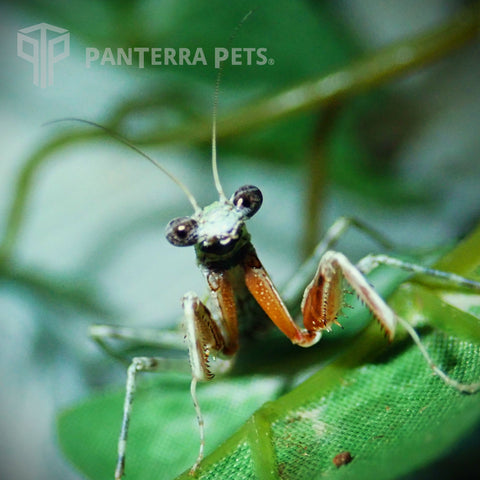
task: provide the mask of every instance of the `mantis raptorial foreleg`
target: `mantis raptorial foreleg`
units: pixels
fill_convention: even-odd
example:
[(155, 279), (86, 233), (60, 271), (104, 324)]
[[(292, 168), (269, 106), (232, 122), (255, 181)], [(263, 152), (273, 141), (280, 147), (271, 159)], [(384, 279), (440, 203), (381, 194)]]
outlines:
[(315, 330), (330, 329), (331, 323), (338, 323), (337, 317), (342, 307), (343, 297), (343, 284), (344, 280), (351, 286), (356, 294), (367, 306), (381, 325), (390, 340), (394, 337), (397, 320), (395, 314), (369, 283), (362, 273), (341, 253), (333, 251), (327, 251), (321, 258), (317, 271), (312, 281), (306, 288), (301, 306), (305, 328), (310, 331)]
[(426, 361), (435, 373), (448, 385), (462, 392), (469, 393), (474, 393), (480, 389), (480, 383), (464, 384), (451, 378), (440, 369), (434, 362), (424, 346), (415, 330), (407, 321), (396, 315), (368, 282), (362, 272), (369, 272), (378, 265), (383, 264), (417, 274), (426, 275), (437, 278), (450, 285), (459, 288), (467, 288), (480, 291), (480, 284), (455, 274), (417, 265), (384, 255), (370, 256), (364, 258), (356, 268), (342, 253), (328, 251), (321, 259), (315, 277), (305, 291), (302, 307), (305, 327), (310, 330), (316, 328), (327, 328), (332, 323), (337, 323), (337, 314), (341, 307), (342, 291), (341, 287), (343, 278), (351, 286), (358, 297), (365, 303), (386, 333), (389, 339), (393, 340), (397, 322), (403, 326), (418, 347)]
[[(207, 381), (213, 379), (215, 373), (225, 373), (231, 368), (232, 360), (228, 354), (233, 340), (229, 339), (227, 335), (221, 331), (220, 325), (215, 320), (208, 309), (195, 293), (189, 292), (183, 298), (183, 305), (185, 320), (186, 339), (188, 346), (192, 373), (191, 394), (198, 421), (200, 437), (200, 449), (196, 460), (191, 469), (191, 474), (195, 472), (203, 458), (205, 443), (205, 430), (203, 417), (196, 394), (196, 386), (199, 381)], [(214, 359), (214, 365), (210, 361)]]
[[(210, 380), (214, 377), (214, 373), (226, 372), (231, 367), (231, 360), (227, 358), (219, 358), (220, 354), (228, 357), (228, 349), (231, 343), (222, 331), (206, 306), (201, 302), (195, 293), (187, 293), (183, 299), (185, 336), (190, 358), (190, 369), (192, 374), (191, 393), (197, 416), (200, 432), (200, 448), (197, 460), (191, 470), (195, 471), (203, 457), (205, 441), (204, 424), (203, 418), (196, 395), (197, 382)], [(118, 456), (114, 479), (119, 480), (124, 474), (126, 449), (130, 420), (136, 387), (136, 376), (138, 372), (152, 372), (185, 370), (186, 362), (181, 360), (158, 357), (134, 357), (127, 371), (126, 391), (123, 412), (121, 431), (118, 443)], [(97, 338), (103, 340), (102, 335), (108, 334), (109, 337), (138, 340), (140, 336), (136, 336), (134, 331), (130, 329), (97, 326), (93, 331)], [(157, 340), (161, 340), (160, 334)], [(210, 360), (214, 360), (213, 365)]]
[[(468, 384), (463, 384), (449, 377), (435, 364), (425, 348), (415, 330), (408, 322), (397, 316), (375, 291), (359, 272), (367, 274), (381, 264), (400, 269), (416, 275), (438, 279), (443, 285), (480, 291), (479, 283), (450, 272), (446, 272), (403, 261), (399, 259), (385, 255), (369, 255), (364, 258), (354, 267), (348, 259), (341, 254), (330, 252), (326, 253), (346, 232), (352, 225), (386, 248), (391, 249), (391, 243), (382, 235), (367, 225), (351, 217), (341, 217), (330, 227), (322, 240), (315, 249), (313, 254), (298, 270), (282, 291), (282, 297), (287, 304), (291, 305), (293, 301), (299, 297), (307, 278), (311, 277), (316, 265), (317, 270), (314, 279), (304, 293), (302, 304), (302, 311), (310, 309), (313, 295), (307, 300), (313, 286), (324, 280), (325, 272), (330, 272), (327, 276), (337, 280), (332, 283), (330, 279), (328, 288), (324, 286), (319, 299), (315, 300), (315, 304), (324, 308), (323, 316), (328, 318), (327, 324), (331, 321), (336, 322), (336, 317), (341, 307), (343, 292), (340, 278), (344, 278), (357, 294), (364, 301), (390, 337), (393, 338), (396, 322), (400, 323), (409, 334), (418, 347), (427, 362), (432, 369), (444, 382), (462, 392), (473, 393), (480, 390), (480, 383)], [(364, 295), (369, 291), (370, 301)]]

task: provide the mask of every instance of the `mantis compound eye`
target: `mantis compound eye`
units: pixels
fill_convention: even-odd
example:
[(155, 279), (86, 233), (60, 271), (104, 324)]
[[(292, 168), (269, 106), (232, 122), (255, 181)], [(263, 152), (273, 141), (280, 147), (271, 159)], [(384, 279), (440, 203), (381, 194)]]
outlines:
[(245, 211), (245, 217), (250, 218), (260, 209), (263, 199), (261, 191), (257, 187), (250, 185), (246, 185), (239, 188), (234, 194), (231, 199), (232, 203), (239, 209)]
[(189, 217), (181, 217), (171, 220), (166, 228), (166, 238), (173, 246), (189, 246), (194, 245), (197, 241), (197, 229), (198, 225), (196, 221)]

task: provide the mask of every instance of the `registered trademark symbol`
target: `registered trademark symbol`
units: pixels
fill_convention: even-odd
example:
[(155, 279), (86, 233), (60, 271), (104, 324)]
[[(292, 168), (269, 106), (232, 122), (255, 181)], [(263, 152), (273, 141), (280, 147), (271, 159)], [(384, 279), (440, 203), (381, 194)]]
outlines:
[(273, 65), (275, 64), (275, 60), (273, 58), (269, 58), (268, 61), (268, 65)]

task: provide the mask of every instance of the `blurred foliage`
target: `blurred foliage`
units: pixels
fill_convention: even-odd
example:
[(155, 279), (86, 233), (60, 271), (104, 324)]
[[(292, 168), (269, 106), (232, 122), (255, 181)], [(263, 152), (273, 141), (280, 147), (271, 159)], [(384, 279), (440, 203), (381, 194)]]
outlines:
[[(388, 153), (393, 151), (407, 124), (391, 128), (396, 134), (389, 136), (367, 135), (365, 141), (360, 126), (368, 112), (385, 125), (381, 109), (390, 104), (383, 94), (363, 95), (352, 100), (352, 96), (444, 55), (474, 37), (480, 17), (476, 7), (462, 12), (445, 25), (418, 36), (402, 41), (353, 63), (346, 63), (356, 49), (345, 32), (341, 31), (327, 9), (317, 9), (311, 15), (307, 4), (285, 0), (278, 2), (273, 2), (255, 10), (233, 43), (249, 41), (253, 45), (266, 45), (275, 65), (261, 66), (227, 67), (223, 73), (221, 101), (229, 105), (230, 113), (219, 119), (218, 136), (222, 143), (222, 155), (250, 154), (251, 158), (302, 165), (313, 155), (306, 178), (306, 188), (310, 206), (305, 212), (306, 224), (317, 225), (322, 189), (332, 181), (365, 195), (386, 199), (390, 202), (408, 203), (425, 197), (405, 184), (389, 176)], [(210, 92), (216, 73), (211, 62), (208, 68), (175, 67), (174, 79), (161, 69), (170, 86), (158, 89), (157, 78), (151, 89), (112, 108), (107, 119), (94, 119), (110, 129), (126, 136), (137, 145), (161, 145), (174, 142), (210, 145), (211, 117), (205, 118), (205, 112), (211, 110), (212, 96), (206, 95), (203, 75), (207, 75)], [(105, 16), (94, 17), (100, 37), (94, 41), (119, 46), (116, 36), (128, 32), (155, 32), (154, 36), (119, 43), (126, 45), (144, 44), (201, 47), (211, 52), (213, 46), (222, 45), (248, 9), (249, 3), (238, 2), (229, 12), (209, 2), (208, 16), (198, 14), (201, 2), (175, 1), (175, 15), (170, 10), (174, 5), (169, 2), (158, 2), (158, 13), (147, 9), (149, 19), (161, 18), (160, 25), (150, 29), (144, 26), (145, 18), (129, 4), (127, 15), (120, 9), (114, 17), (106, 7)], [(18, 182), (0, 253), (6, 257), (13, 246), (24, 215), (28, 195), (37, 172), (54, 151), (80, 141), (90, 140), (105, 133), (91, 129), (60, 134), (38, 149), (26, 163)], [(76, 24), (90, 42), (90, 23), (73, 8), (57, 8), (53, 17), (75, 31)], [(147, 113), (167, 108), (169, 121), (162, 115), (139, 131), (132, 119), (152, 119)], [(180, 119), (170, 129), (166, 129), (172, 118)], [(305, 230), (308, 239), (317, 231)], [(323, 147), (320, 156), (316, 148), (320, 142)], [(403, 118), (394, 115), (394, 125)], [(234, 139), (222, 142), (223, 136)], [(186, 84), (197, 87), (188, 90)], [(33, 2), (33, 7), (44, 4)], [(302, 25), (301, 32), (294, 28)]]
[[(393, 177), (393, 156), (415, 124), (402, 98), (384, 87), (388, 82), (446, 55), (475, 37), (478, 31), (480, 16), (475, 5), (450, 19), (446, 24), (410, 38), (403, 39), (384, 49), (364, 55), (349, 31), (340, 23), (327, 2), (275, 0), (230, 2), (197, 0), (53, 2), (30, 0), (22, 3), (22, 8), (42, 22), (45, 18), (68, 29), (84, 46), (113, 47), (147, 46), (203, 48), (206, 53), (218, 46), (227, 46), (233, 31), (248, 10), (255, 10), (232, 42), (232, 46), (265, 46), (275, 64), (267, 66), (227, 66), (223, 72), (220, 95), (218, 132), (222, 156), (233, 160), (241, 155), (247, 169), (260, 160), (305, 171), (307, 196), (314, 207), (306, 209), (306, 222), (316, 226), (313, 217), (320, 214), (323, 188), (333, 183), (365, 197), (408, 206), (420, 200), (435, 202), (429, 192), (419, 191)], [(216, 73), (210, 58), (208, 67), (146, 67), (152, 81), (132, 95), (118, 100), (105, 111), (105, 117), (93, 119), (140, 145), (186, 144), (202, 150), (205, 166), (209, 158), (213, 89)], [(14, 192), (0, 251), (0, 272), (4, 281), (34, 293), (42, 304), (42, 312), (53, 310), (49, 315), (60, 318), (66, 306), (87, 318), (91, 316), (107, 321), (115, 315), (98, 297), (93, 286), (81, 271), (60, 278), (16, 262), (16, 253), (34, 187), (41, 170), (57, 151), (99, 138), (105, 133), (89, 128), (68, 125), (67, 129), (57, 130), (26, 160)], [(176, 397), (176, 387), (169, 385), (172, 395), (169, 402), (190, 403), (182, 381)], [(100, 473), (105, 465), (100, 457), (94, 465), (89, 451), (78, 450), (89, 457), (77, 461), (83, 465), (89, 461)], [(114, 392), (110, 398), (98, 400), (102, 405), (100, 412), (107, 417), (104, 407), (120, 401), (121, 394)], [(179, 452), (188, 465), (192, 451)], [(248, 391), (253, 403), (263, 402)], [(183, 409), (191, 422), (190, 408)], [(314, 242), (314, 236), (307, 232), (308, 239)], [(279, 392), (274, 384), (271, 395)], [(105, 435), (115, 436), (110, 429)]]
[[(254, 0), (231, 2), (226, 10), (221, 0), (202, 2), (190, 0), (156, 2), (96, 2), (93, 11), (84, 7), (82, 2), (64, 3), (27, 2), (26, 6), (44, 12), (79, 36), (86, 46), (124, 48), (139, 45), (201, 48), (206, 52), (208, 66), (151, 66), (155, 75), (149, 88), (111, 108), (105, 119), (94, 119), (128, 136), (136, 144), (160, 144), (173, 141), (184, 143), (199, 142), (209, 146), (213, 89), (216, 73), (213, 64), (213, 49), (219, 46), (265, 46), (274, 65), (226, 66), (223, 73), (220, 100), (219, 137), (229, 136), (229, 140), (222, 142), (222, 155), (241, 154), (276, 163), (303, 164), (315, 142), (316, 127), (323, 114), (323, 107), (333, 102), (339, 106), (330, 138), (321, 140), (329, 142), (328, 161), (324, 159), (329, 178), (367, 195), (384, 196), (393, 191), (390, 200), (400, 201), (419, 197), (389, 177), (387, 152), (392, 152), (409, 127), (410, 119), (384, 113), (392, 101), (386, 92), (376, 91), (345, 103), (343, 99), (445, 54), (473, 36), (477, 27), (475, 10), (465, 12), (444, 28), (407, 40), (367, 58), (359, 64), (350, 62), (360, 57), (360, 51), (346, 29), (341, 27), (327, 5), (313, 7), (306, 2), (293, 2), (289, 0), (268, 0), (259, 7)], [(363, 131), (366, 117), (373, 118), (372, 110), (378, 120), (369, 128), (385, 126), (385, 120), (398, 135), (369, 135), (366, 140)], [(248, 10), (255, 12), (243, 25), (233, 41), (228, 40)], [(288, 96), (293, 104), (283, 113), (277, 113)], [(401, 55), (407, 48), (410, 55), (406, 60)]]

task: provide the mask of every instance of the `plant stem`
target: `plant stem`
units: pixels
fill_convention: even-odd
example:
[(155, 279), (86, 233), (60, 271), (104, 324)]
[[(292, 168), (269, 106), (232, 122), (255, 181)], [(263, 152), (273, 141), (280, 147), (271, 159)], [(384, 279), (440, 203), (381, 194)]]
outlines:
[[(330, 103), (386, 83), (427, 64), (445, 56), (478, 36), (480, 25), (480, 6), (477, 4), (464, 10), (447, 23), (421, 34), (400, 41), (366, 56), (336, 71), (277, 93), (263, 100), (256, 100), (218, 120), (218, 138), (230, 137), (291, 116), (299, 113), (313, 110)], [(141, 144), (154, 144), (174, 142), (202, 142), (209, 141), (211, 133), (211, 118), (204, 122), (190, 125), (169, 132), (165, 132), (140, 139)]]
[[(447, 23), (428, 32), (398, 42), (367, 56), (336, 71), (316, 79), (305, 82), (239, 109), (219, 120), (217, 134), (218, 138), (233, 136), (291, 116), (302, 112), (311, 111), (387, 82), (446, 55), (476, 37), (480, 27), (480, 7), (476, 4), (464, 10)], [(18, 179), (6, 224), (5, 233), (0, 246), (0, 260), (6, 260), (11, 256), (25, 217), (25, 212), (28, 199), (36, 174), (53, 152), (64, 146), (98, 137), (104, 133), (99, 131), (83, 130), (61, 135), (49, 141), (28, 159)], [(156, 133), (132, 140), (136, 145), (158, 145), (177, 142), (186, 143), (209, 142), (211, 135), (211, 118), (202, 122), (186, 125), (169, 132)]]

